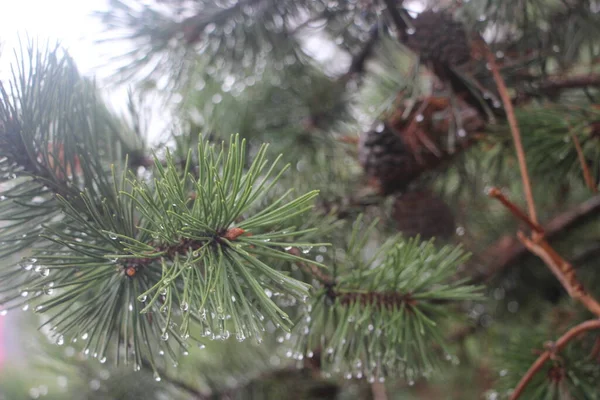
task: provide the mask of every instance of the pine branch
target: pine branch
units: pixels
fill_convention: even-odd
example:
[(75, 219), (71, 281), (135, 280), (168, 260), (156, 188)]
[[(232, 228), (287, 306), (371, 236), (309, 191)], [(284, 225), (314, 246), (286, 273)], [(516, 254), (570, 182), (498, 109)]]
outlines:
[[(600, 305), (585, 289), (583, 285), (578, 279), (575, 271), (572, 265), (562, 258), (550, 245), (543, 236), (543, 231), (540, 227), (535, 232), (533, 239), (528, 238), (524, 233), (518, 232), (518, 238), (528, 250), (542, 259), (572, 298), (582, 303), (592, 313), (600, 316)], [(532, 227), (538, 227), (538, 225), (527, 217), (516, 205), (508, 200), (498, 189), (494, 189), (490, 192), (490, 196), (497, 198), (504, 204), (508, 205), (508, 209), (518, 218)]]
[[(507, 235), (502, 237), (484, 251), (477, 258), (485, 261), (486, 265), (486, 270), (473, 276), (473, 281), (478, 283), (486, 281), (495, 276), (503, 270), (511, 266), (525, 255), (529, 253), (527, 249), (516, 237)], [(600, 196), (595, 196), (582, 203), (556, 216), (546, 223), (544, 223), (544, 235), (548, 240), (565, 234), (570, 230), (589, 220), (600, 213)]]
[(555, 95), (559, 90), (593, 87), (600, 87), (600, 75), (596, 74), (592, 74), (588, 75), (584, 75), (565, 77), (560, 76), (550, 77), (538, 83), (538, 90), (547, 95)]
[(571, 136), (575, 146), (577, 153), (579, 161), (586, 184), (592, 193), (597, 193), (598, 189), (593, 177), (586, 160), (585, 155), (582, 149), (581, 144), (576, 134), (572, 132)]
[(350, 77), (363, 74), (365, 71), (365, 65), (367, 61), (372, 54), (377, 43), (379, 39), (379, 32), (381, 28), (379, 24), (375, 24), (370, 30), (369, 37), (359, 52), (352, 57), (351, 65), (345, 75), (345, 76)]
[(533, 377), (551, 357), (555, 356), (562, 349), (572, 340), (585, 332), (592, 330), (600, 329), (600, 320), (591, 320), (582, 323), (572, 328), (568, 331), (555, 342), (547, 344), (547, 350), (541, 354), (523, 377), (509, 398), (515, 400), (519, 398)]
[(533, 224), (537, 225), (537, 215), (526, 161), (525, 152), (524, 152), (519, 128), (512, 103), (505, 83), (500, 73), (497, 65), (495, 56), (488, 47), (485, 47), (486, 57), (489, 64), (505, 110), (510, 127), (519, 163), (519, 167), (526, 197), (529, 215)]
[(435, 321), (443, 315), (449, 303), (477, 297), (478, 288), (464, 285), (463, 281), (447, 282), (458, 264), (465, 259), (460, 249), (447, 247), (436, 250), (431, 242), (420, 242), (418, 238), (406, 241), (390, 240), (364, 262), (361, 252), (376, 221), (365, 229), (358, 218), (347, 246), (349, 253), (343, 260), (343, 267), (338, 267), (335, 283), (326, 285), (318, 291), (306, 313), (300, 320), (294, 331), (295, 346), (292, 355), (298, 359), (315, 357), (315, 349), (321, 350), (318, 354), (320, 367), (324, 372), (333, 371), (348, 377), (367, 378), (370, 383), (383, 382), (386, 377), (399, 373), (413, 380), (422, 372), (434, 368), (439, 353), (428, 345), (433, 343), (445, 349), (442, 336)]

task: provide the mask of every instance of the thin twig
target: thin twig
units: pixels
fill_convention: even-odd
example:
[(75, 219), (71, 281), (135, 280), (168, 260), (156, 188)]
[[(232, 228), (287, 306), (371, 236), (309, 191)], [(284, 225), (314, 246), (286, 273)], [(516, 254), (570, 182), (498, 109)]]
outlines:
[(379, 37), (379, 32), (380, 28), (379, 24), (374, 24), (371, 28), (369, 32), (369, 37), (368, 39), (358, 53), (353, 56), (351, 64), (346, 74), (345, 73), (346, 77), (352, 77), (358, 74), (364, 73), (365, 69), (365, 65), (367, 61), (373, 52), (374, 48), (378, 41)]
[(600, 305), (585, 289), (582, 283), (578, 280), (575, 270), (572, 265), (559, 255), (550, 245), (546, 240), (542, 239), (533, 240), (525, 236), (523, 233), (519, 232), (519, 238), (528, 250), (542, 259), (561, 283), (572, 298), (582, 303), (589, 311), (600, 317)]
[(551, 92), (563, 89), (581, 88), (590, 87), (596, 87), (600, 86), (600, 75), (596, 74), (592, 74), (590, 75), (585, 75), (566, 77), (552, 77), (540, 83), (539, 88), (540, 91)]
[[(577, 278), (575, 270), (572, 265), (562, 258), (551, 246), (542, 235), (543, 230), (539, 227), (540, 231), (536, 230), (537, 235), (532, 239), (528, 237), (522, 232), (518, 232), (518, 237), (521, 242), (528, 250), (542, 259), (567, 291), (572, 298), (582, 303), (588, 310), (596, 315), (600, 316), (600, 304), (593, 297), (588, 294), (583, 285)], [(520, 218), (526, 222), (529, 226), (534, 227), (538, 225), (532, 221), (513, 203), (502, 194), (498, 195), (497, 191), (490, 191), (490, 195), (500, 200), (504, 204)]]
[[(518, 239), (511, 235), (505, 235), (498, 240), (479, 255), (477, 258), (481, 260), (486, 260), (486, 269), (472, 276), (473, 282), (483, 282), (494, 276), (500, 271), (512, 265), (523, 256), (528, 253), (527, 249)], [(560, 214), (553, 218), (548, 222), (544, 224), (544, 237), (549, 240), (558, 236), (588, 221), (600, 213), (600, 195), (597, 195)], [(585, 261), (581, 257), (577, 257), (575, 264), (579, 264)]]
[(536, 374), (551, 357), (553, 355), (564, 347), (574, 338), (586, 331), (600, 329), (600, 320), (597, 319), (584, 322), (572, 328), (559, 338), (556, 342), (552, 344), (551, 349), (547, 350), (541, 354), (538, 358), (532, 365), (523, 377), (511, 395), (510, 400), (515, 400), (519, 398), (528, 384)]
[(519, 219), (524, 222), (535, 232), (540, 234), (544, 234), (544, 230), (539, 224), (535, 222), (530, 218), (520, 209), (505, 196), (499, 189), (494, 187), (489, 190), (489, 196), (497, 199), (507, 208)]
[(505, 109), (515, 146), (525, 193), (529, 215), (533, 224), (538, 224), (537, 215), (529, 176), (520, 132), (508, 90), (496, 63), (494, 54), (486, 46), (487, 60), (489, 65)]
[(584, 178), (587, 186), (593, 193), (597, 193), (598, 189), (594, 181), (594, 179), (590, 171), (589, 167), (587, 163), (579, 140), (573, 131), (571, 134), (578, 156), (579, 161), (581, 166)]

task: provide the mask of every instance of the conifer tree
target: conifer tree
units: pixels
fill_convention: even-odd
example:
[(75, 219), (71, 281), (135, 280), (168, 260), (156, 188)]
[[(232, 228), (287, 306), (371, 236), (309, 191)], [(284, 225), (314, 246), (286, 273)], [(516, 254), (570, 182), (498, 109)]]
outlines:
[[(115, 115), (91, 80), (81, 75), (65, 49), (28, 42), (16, 50), (11, 79), (0, 84), (0, 317), (20, 313), (28, 336), (26, 369), (12, 368), (0, 376), (0, 398), (147, 399), (600, 399), (600, 277), (598, 273), (600, 200), (600, 4), (594, 0), (447, 1), (355, 0), (111, 0), (109, 9), (96, 13), (106, 26), (106, 40), (130, 43), (132, 50), (119, 59), (114, 81), (132, 86), (127, 117)], [(137, 99), (158, 94), (174, 119), (163, 146), (150, 144)]]

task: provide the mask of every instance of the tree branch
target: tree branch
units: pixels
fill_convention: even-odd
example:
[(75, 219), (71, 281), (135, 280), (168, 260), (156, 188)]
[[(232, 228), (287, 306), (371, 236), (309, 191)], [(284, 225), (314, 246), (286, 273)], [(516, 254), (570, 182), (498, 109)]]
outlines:
[(592, 87), (596, 86), (600, 87), (600, 75), (595, 74), (591, 75), (585, 75), (569, 77), (565, 78), (561, 77), (552, 77), (540, 83), (539, 90), (546, 93), (552, 93), (562, 89), (568, 89)]
[(506, 113), (516, 150), (521, 176), (523, 183), (528, 208), (528, 212), (532, 222), (536, 225), (538, 224), (537, 215), (529, 176), (520, 132), (508, 90), (504, 81), (499, 71), (494, 55), (487, 46), (485, 47), (487, 59), (489, 65), (492, 73)]
[[(591, 312), (596, 315), (600, 316), (600, 304), (593, 297), (588, 294), (583, 285), (577, 278), (575, 270), (572, 265), (562, 258), (550, 245), (546, 240), (541, 232), (535, 231), (536, 235), (532, 238), (527, 237), (524, 233), (518, 231), (518, 238), (528, 250), (542, 259), (567, 291), (572, 298), (582, 303)], [(538, 225), (534, 222), (529, 220), (525, 213), (519, 210), (517, 206), (501, 194), (497, 188), (490, 191), (490, 195), (499, 199), (519, 218), (525, 221), (530, 226)]]
[(572, 133), (571, 135), (577, 152), (579, 161), (582, 169), (583, 176), (587, 186), (593, 193), (597, 193), (598, 191), (597, 187), (584, 155), (580, 142), (577, 137), (575, 133)]
[(563, 348), (574, 338), (584, 332), (591, 330), (600, 329), (600, 320), (597, 319), (584, 322), (572, 328), (555, 342), (551, 344), (550, 349), (541, 354), (538, 358), (532, 365), (523, 377), (511, 395), (510, 400), (515, 400), (519, 398), (528, 384), (534, 376), (552, 356)]
[[(473, 277), (474, 281), (479, 283), (487, 280), (514, 263), (523, 256), (528, 253), (527, 249), (516, 237), (507, 235), (502, 237), (493, 245), (483, 252), (479, 258), (485, 260), (489, 263), (486, 270)], [(545, 224), (544, 232), (547, 239), (553, 238), (589, 220), (590, 217), (600, 214), (600, 195), (597, 195), (584, 202), (560, 214)]]

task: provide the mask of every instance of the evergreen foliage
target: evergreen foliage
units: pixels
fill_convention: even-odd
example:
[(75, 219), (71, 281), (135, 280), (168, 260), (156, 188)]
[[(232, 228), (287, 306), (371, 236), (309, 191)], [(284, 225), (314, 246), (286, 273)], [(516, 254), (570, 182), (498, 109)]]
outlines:
[[(95, 13), (108, 28), (103, 41), (124, 40), (134, 47), (118, 61), (115, 81), (133, 84), (127, 119), (113, 114), (91, 80), (80, 75), (73, 60), (60, 46), (44, 48), (30, 41), (17, 50), (11, 79), (0, 82), (0, 317), (27, 310), (40, 328), (28, 350), (32, 378), (13, 370), (0, 378), (0, 398), (266, 398), (330, 398), (419, 399), (447, 398), (598, 399), (600, 366), (597, 258), (600, 246), (598, 183), (600, 167), (600, 5), (594, 0), (554, 0), (438, 2), (377, 0), (311, 1), (271, 0), (111, 0), (109, 9)], [(158, 93), (175, 119), (165, 148), (150, 148), (133, 98)], [(531, 203), (514, 149), (520, 142), (523, 146), (539, 221), (521, 205)], [(507, 94), (523, 139), (515, 139), (512, 110), (500, 101)], [(411, 214), (411, 199), (424, 199)], [(497, 68), (508, 90), (493, 76)]]

